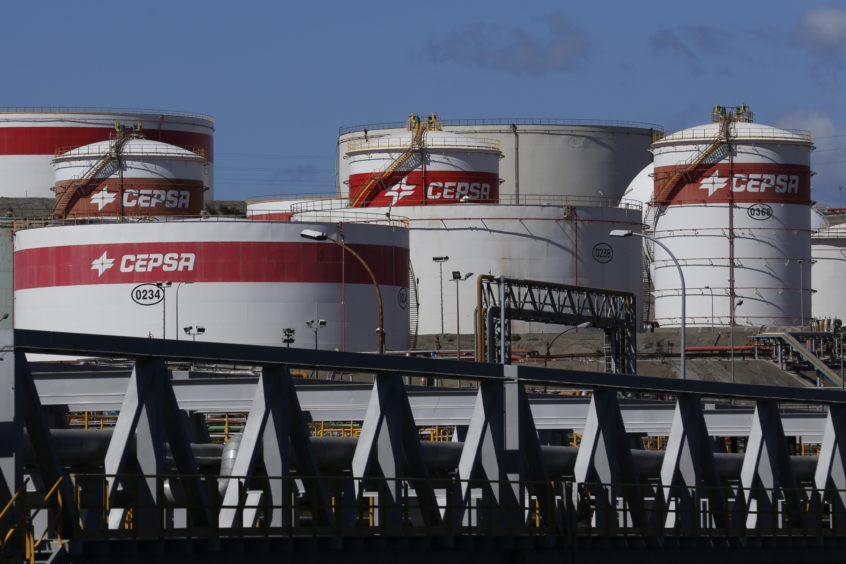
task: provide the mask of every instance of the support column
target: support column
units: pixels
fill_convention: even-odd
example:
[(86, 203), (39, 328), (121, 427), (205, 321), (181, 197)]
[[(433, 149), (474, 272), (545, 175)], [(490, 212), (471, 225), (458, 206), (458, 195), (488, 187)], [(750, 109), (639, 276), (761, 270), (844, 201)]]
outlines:
[(252, 475), (260, 451), (269, 482), (270, 525), (275, 526), (287, 526), (292, 524), (293, 505), (295, 493), (291, 473), (292, 456), (296, 458), (304, 489), (312, 505), (312, 513), (318, 524), (327, 524), (331, 522), (331, 507), (311, 452), (308, 430), (287, 367), (265, 366), (258, 382), (255, 395), (240, 442), (231, 475), (228, 481), (219, 518), (220, 528), (237, 527), (247, 499), (248, 478)]
[(402, 524), (403, 482), (408, 481), (415, 493), (420, 507), (420, 516), (424, 523), (430, 525), (440, 524), (441, 520), (434, 489), (421, 450), (419, 436), (401, 376), (397, 374), (379, 374), (375, 377), (368, 406), (352, 461), (353, 489), (355, 504), (360, 500), (364, 479), (375, 475), (374, 462), (386, 484), (379, 493), (380, 523)]
[(601, 389), (593, 391), (581, 442), (574, 466), (575, 482), (595, 499), (595, 518), (597, 527), (613, 527), (617, 525), (616, 505), (618, 497), (623, 497), (631, 514), (629, 522), (636, 526), (641, 525), (643, 492), (639, 486), (632, 460), (631, 454), (616, 395), (616, 389)]
[(719, 478), (715, 469), (712, 440), (708, 434), (699, 397), (695, 396), (680, 396), (677, 401), (671, 430), (664, 456), (660, 475), (663, 488), (665, 526), (670, 527), (680, 526), (684, 530), (691, 531), (698, 527), (697, 518), (700, 511), (700, 500), (708, 499), (708, 509), (715, 526), (721, 527), (725, 526), (725, 516), (726, 500)]
[(773, 400), (762, 400), (757, 402), (753, 418), (752, 428), (747, 443), (741, 474), (742, 495), (738, 499), (744, 503), (742, 510), (746, 517), (746, 527), (771, 528), (777, 526), (774, 516), (783, 514), (777, 505), (783, 492), (785, 500), (785, 511), (794, 526), (801, 526), (801, 520), (804, 510), (801, 498), (801, 491), (793, 474), (786, 440), (778, 411), (778, 404)]

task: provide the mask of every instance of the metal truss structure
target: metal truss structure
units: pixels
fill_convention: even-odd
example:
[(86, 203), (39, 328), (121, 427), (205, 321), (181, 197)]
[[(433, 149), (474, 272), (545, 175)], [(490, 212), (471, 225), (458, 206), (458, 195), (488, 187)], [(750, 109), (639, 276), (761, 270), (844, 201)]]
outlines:
[[(843, 561), (846, 548), (846, 393), (830, 390), (713, 383), (431, 359), (265, 347), (19, 331), (1, 333), (3, 356), (0, 365), (0, 472), (0, 549), (4, 558), (37, 557), (40, 546), (54, 562), (86, 562), (153, 557), (162, 562), (228, 562), (237, 553), (259, 562), (278, 560), (280, 551), (331, 560), (364, 562), (387, 553), (413, 560), (434, 558), (457, 563), (472, 557), (507, 563), (517, 557), (553, 562), (620, 559), (655, 562), (731, 558), (747, 561)], [(60, 427), (40, 395), (58, 400), (56, 379), (43, 380), (26, 358), (27, 353), (68, 354), (126, 359), (133, 367), (118, 398), (121, 404), (114, 429), (82, 437)], [(222, 386), (252, 391), (244, 431), (210, 458), (208, 445), (199, 444), (185, 411), (193, 393), (216, 386), (211, 377), (200, 388), (181, 387), (177, 364), (199, 362), (254, 368), (255, 377), (217, 378)], [(367, 375), (371, 381), (357, 439), (321, 439), (309, 435), (308, 423), (316, 409), (304, 387), (294, 386), (294, 367)], [(472, 394), (472, 409), (461, 441), (438, 443), (421, 440), (408, 378), (448, 379), (473, 386), (456, 390), (460, 397)], [(579, 447), (541, 442), (539, 416), (527, 390), (542, 386), (589, 391)], [(669, 436), (665, 451), (633, 449), (624, 395), (675, 397), (668, 426), (666, 408), (658, 408)], [(715, 453), (715, 439), (727, 433), (709, 414), (715, 404), (729, 400), (746, 403), (745, 453)], [(786, 437), (784, 404), (793, 404), (822, 430), (819, 457), (793, 456)], [(82, 371), (64, 380), (79, 383), (90, 402), (97, 373)]]
[[(606, 372), (636, 374), (636, 320), (637, 314), (634, 294), (620, 291), (493, 276), (483, 275), (478, 277), (477, 288), (477, 333), (476, 358), (498, 363), (500, 354), (493, 345), (500, 337), (503, 316), (507, 324), (514, 320), (573, 325), (589, 322), (592, 327), (603, 329), (605, 334)], [(510, 334), (506, 325), (504, 337), (506, 350), (511, 351)], [(505, 363), (509, 363), (510, 354), (506, 354)], [(504, 302), (505, 308), (504, 317), (501, 309)]]

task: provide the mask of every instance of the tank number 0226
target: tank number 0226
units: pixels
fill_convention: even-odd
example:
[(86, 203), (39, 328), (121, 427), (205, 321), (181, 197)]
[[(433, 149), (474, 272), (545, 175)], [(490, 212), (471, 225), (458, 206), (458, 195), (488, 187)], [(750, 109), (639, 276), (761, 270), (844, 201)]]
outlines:
[(159, 303), (164, 297), (164, 290), (152, 284), (144, 284), (135, 287), (132, 291), (131, 297), (137, 304), (147, 306)]

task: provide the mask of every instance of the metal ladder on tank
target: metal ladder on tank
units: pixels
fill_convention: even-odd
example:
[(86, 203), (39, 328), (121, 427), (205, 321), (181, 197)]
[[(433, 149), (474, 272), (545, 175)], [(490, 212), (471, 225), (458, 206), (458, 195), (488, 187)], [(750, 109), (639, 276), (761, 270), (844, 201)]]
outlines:
[(415, 152), (422, 148), (423, 136), (428, 127), (423, 122), (417, 122), (414, 131), (412, 138), (411, 146), (382, 172), (373, 174), (367, 181), (359, 192), (350, 204), (350, 207), (363, 207), (372, 199), (372, 195), (378, 186), (384, 186), (384, 180), (388, 178), (398, 170), (404, 164), (408, 161)]

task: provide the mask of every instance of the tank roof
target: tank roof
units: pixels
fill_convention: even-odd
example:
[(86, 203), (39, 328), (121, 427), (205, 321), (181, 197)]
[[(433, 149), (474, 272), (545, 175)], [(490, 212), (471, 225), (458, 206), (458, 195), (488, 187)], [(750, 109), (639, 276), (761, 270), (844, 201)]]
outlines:
[[(731, 123), (731, 133), (734, 138), (745, 140), (752, 140), (788, 142), (811, 144), (812, 140), (810, 132), (801, 130), (788, 130), (766, 125), (743, 121), (737, 121)], [(714, 141), (721, 131), (721, 124), (713, 122), (677, 131), (659, 139), (653, 144), (657, 146), (679, 142), (702, 141)]]
[[(188, 160), (205, 160), (202, 149), (197, 148), (194, 152), (174, 145), (142, 138), (135, 138), (127, 141), (121, 151), (121, 156), (167, 158), (176, 158)], [(59, 149), (53, 162), (83, 158), (102, 157), (109, 153), (115, 140), (106, 140), (70, 149)]]

